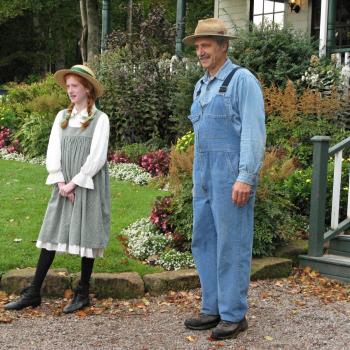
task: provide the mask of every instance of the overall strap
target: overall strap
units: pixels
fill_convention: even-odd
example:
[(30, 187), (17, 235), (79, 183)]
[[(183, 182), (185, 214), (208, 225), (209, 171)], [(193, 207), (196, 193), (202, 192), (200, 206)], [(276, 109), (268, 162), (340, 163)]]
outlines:
[[(241, 66), (238, 66), (233, 69), (232, 70), (227, 76), (224, 81), (219, 90), (220, 93), (225, 93), (227, 90), (227, 88), (232, 78), (236, 72), (238, 70), (242, 68)], [(196, 98), (197, 97), (200, 95), (203, 83), (201, 79), (200, 81), (201, 85), (196, 94)]]
[(200, 83), (200, 87), (197, 92), (196, 94), (196, 98), (197, 97), (200, 95), (202, 87), (203, 82), (201, 78)]
[(228, 74), (221, 86), (219, 90), (220, 93), (225, 93), (230, 82), (237, 70), (241, 69), (243, 67), (237, 66)]

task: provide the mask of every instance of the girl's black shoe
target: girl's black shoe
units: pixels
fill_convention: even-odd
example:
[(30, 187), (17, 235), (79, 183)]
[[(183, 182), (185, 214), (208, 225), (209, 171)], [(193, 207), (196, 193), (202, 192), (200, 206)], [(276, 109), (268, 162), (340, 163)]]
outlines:
[(89, 290), (89, 285), (84, 286), (79, 283), (75, 290), (74, 291), (74, 295), (72, 300), (71, 303), (64, 307), (63, 312), (64, 314), (72, 313), (85, 307), (90, 305)]
[(36, 291), (33, 286), (30, 286), (25, 288), (21, 291), (20, 296), (17, 300), (7, 304), (4, 307), (5, 310), (20, 310), (22, 309), (30, 306), (34, 308), (35, 307), (39, 306), (41, 303), (41, 299), (40, 292)]

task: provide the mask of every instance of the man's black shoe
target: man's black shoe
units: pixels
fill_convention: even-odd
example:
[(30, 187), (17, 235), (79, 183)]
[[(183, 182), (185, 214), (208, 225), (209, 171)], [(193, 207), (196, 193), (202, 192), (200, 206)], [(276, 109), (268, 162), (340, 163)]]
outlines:
[(209, 315), (201, 313), (200, 313), (198, 317), (196, 318), (187, 319), (184, 323), (186, 327), (192, 330), (204, 330), (212, 328), (218, 325), (220, 321), (220, 316), (216, 315)]
[(215, 328), (212, 332), (211, 337), (212, 339), (219, 340), (227, 339), (231, 338), (235, 338), (237, 337), (239, 333), (244, 331), (248, 328), (248, 324), (246, 318), (244, 317), (240, 322), (236, 323), (225, 321), (222, 320)]
[(89, 286), (83, 286), (79, 283), (76, 289), (75, 289), (73, 298), (71, 302), (71, 303), (64, 307), (63, 312), (64, 314), (72, 313), (85, 307), (90, 305), (89, 290)]
[(20, 294), (20, 297), (16, 300), (12, 302), (5, 305), (4, 308), (6, 310), (20, 310), (27, 307), (32, 306), (33, 308), (39, 306), (41, 303), (41, 299), (40, 292), (36, 291), (32, 286), (30, 286), (23, 289)]

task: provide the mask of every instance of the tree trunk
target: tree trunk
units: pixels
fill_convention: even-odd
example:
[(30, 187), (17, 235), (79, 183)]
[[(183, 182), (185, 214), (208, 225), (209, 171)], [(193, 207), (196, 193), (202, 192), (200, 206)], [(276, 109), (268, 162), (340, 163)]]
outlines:
[(87, 54), (87, 62), (91, 62), (95, 56), (99, 54), (100, 48), (99, 24), (98, 13), (98, 7), (97, 0), (86, 0), (87, 20), (88, 33), (87, 44), (88, 51)]
[[(36, 39), (39, 45), (38, 44), (37, 50), (44, 54), (43, 49), (46, 50), (45, 51), (45, 56), (47, 56), (47, 50), (45, 46), (45, 49), (44, 49), (43, 40), (44, 35), (45, 37), (45, 33), (42, 32), (42, 27), (41, 29), (40, 24), (39, 16), (38, 14), (34, 12), (33, 15), (33, 27), (37, 37)], [(46, 75), (48, 69), (47, 64), (50, 68), (51, 66), (51, 62), (47, 62), (47, 59), (41, 59), (38, 63), (40, 76), (43, 77)]]
[(80, 9), (82, 26), (82, 30), (81, 37), (79, 43), (83, 64), (87, 63), (88, 57), (88, 47), (87, 49), (88, 41), (88, 30), (87, 11), (86, 0), (80, 0)]
[(64, 69), (66, 66), (66, 59), (65, 44), (64, 39), (62, 36), (58, 36), (56, 40), (56, 53), (55, 66), (55, 70)]

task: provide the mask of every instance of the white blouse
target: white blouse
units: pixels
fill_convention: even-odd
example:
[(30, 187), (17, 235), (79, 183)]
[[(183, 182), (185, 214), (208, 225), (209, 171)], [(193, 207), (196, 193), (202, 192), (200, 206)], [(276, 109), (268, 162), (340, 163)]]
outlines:
[[(105, 163), (107, 159), (109, 132), (109, 121), (108, 116), (104, 113), (102, 113), (99, 118), (96, 125), (91, 143), (90, 152), (85, 162), (81, 168), (79, 173), (74, 176), (72, 180), (76, 185), (89, 189), (94, 189), (93, 177), (102, 167)], [(57, 114), (51, 132), (47, 152), (46, 163), (46, 167), (49, 174), (45, 183), (49, 185), (64, 181), (61, 165), (61, 145), (62, 129), (60, 125), (64, 115), (64, 111), (62, 110)], [(74, 106), (68, 125), (71, 127), (81, 127), (81, 124), (88, 116), (87, 110), (85, 109), (78, 113)]]

